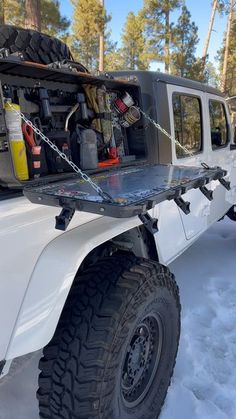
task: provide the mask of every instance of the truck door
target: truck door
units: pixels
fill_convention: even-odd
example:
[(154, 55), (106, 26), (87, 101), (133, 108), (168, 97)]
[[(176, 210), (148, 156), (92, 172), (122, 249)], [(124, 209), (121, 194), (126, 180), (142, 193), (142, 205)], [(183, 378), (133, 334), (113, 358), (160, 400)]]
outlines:
[[(172, 164), (195, 166), (200, 166), (201, 162), (207, 161), (208, 157), (208, 150), (206, 144), (206, 140), (209, 135), (205, 117), (206, 110), (205, 93), (197, 90), (173, 85), (168, 85), (168, 95), (170, 118), (171, 134), (194, 155), (190, 157), (186, 155), (180, 147), (172, 144)], [(207, 228), (210, 202), (206, 198), (199, 190), (191, 190), (182, 197), (191, 203), (191, 213), (187, 216), (179, 209), (187, 240), (190, 239)]]
[(210, 135), (209, 141), (208, 164), (211, 166), (220, 166), (228, 171), (228, 176), (231, 183), (231, 191), (227, 192), (216, 182), (213, 182), (215, 187), (214, 194), (214, 201), (212, 201), (211, 210), (209, 218), (210, 222), (220, 218), (225, 213), (226, 213), (231, 205), (236, 202), (235, 196), (236, 176), (236, 155), (234, 150), (230, 151), (230, 146), (232, 131), (229, 111), (226, 102), (219, 96), (207, 93), (206, 96), (206, 104), (207, 108), (206, 117), (206, 121), (207, 129)]

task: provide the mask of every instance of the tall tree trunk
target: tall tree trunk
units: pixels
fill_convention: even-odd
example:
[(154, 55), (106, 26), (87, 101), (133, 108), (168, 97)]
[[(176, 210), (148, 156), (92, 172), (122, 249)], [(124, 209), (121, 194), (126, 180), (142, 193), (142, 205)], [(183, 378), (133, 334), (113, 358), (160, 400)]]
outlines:
[(165, 14), (165, 35), (164, 56), (165, 68), (165, 72), (169, 73), (170, 71), (170, 15), (169, 11), (166, 11)]
[(26, 13), (25, 22), (25, 27), (31, 29), (33, 29), (39, 31), (41, 30), (41, 1), (39, 0), (25, 0), (25, 9)]
[[(99, 71), (103, 72), (104, 70), (104, 28), (101, 34), (100, 33), (99, 44)], [(100, 0), (100, 3), (103, 8), (104, 8), (104, 0)]]
[(209, 45), (212, 31), (215, 17), (216, 11), (218, 4), (218, 0), (214, 0), (213, 3), (212, 7), (212, 11), (209, 24), (208, 32), (205, 43), (203, 51), (203, 65), (205, 68), (207, 54), (208, 52)]
[(230, 6), (228, 19), (227, 24), (227, 30), (225, 44), (225, 49), (224, 58), (222, 75), (221, 86), (222, 91), (225, 92), (226, 88), (227, 71), (229, 52), (230, 35), (231, 31), (232, 23), (233, 12), (235, 4), (235, 0), (230, 0)]
[(0, 24), (4, 24), (5, 22), (5, 0), (0, 0)]

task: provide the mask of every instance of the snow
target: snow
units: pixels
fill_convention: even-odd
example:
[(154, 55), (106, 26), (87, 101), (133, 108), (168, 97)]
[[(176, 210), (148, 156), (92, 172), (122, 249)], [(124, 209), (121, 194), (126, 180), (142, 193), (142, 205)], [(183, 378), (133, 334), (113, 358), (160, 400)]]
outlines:
[(235, 261), (236, 253), (236, 225), (230, 221), (225, 221), (216, 224), (207, 232), (184, 254), (169, 267), (175, 275), (180, 288), (182, 307), (182, 330), (178, 357), (172, 384), (169, 390), (166, 402), (160, 419), (228, 419), (236, 419), (236, 265)]
[[(180, 289), (182, 304), (182, 331), (178, 356), (174, 375), (160, 419), (236, 419), (236, 262), (236, 224), (228, 220), (216, 224), (207, 232), (187, 251), (170, 266), (171, 270), (175, 273)], [(36, 353), (31, 356), (25, 357), (17, 361), (17, 366), (10, 376), (0, 382), (0, 419), (38, 419), (37, 402), (35, 396), (37, 385), (37, 364), (41, 353)]]

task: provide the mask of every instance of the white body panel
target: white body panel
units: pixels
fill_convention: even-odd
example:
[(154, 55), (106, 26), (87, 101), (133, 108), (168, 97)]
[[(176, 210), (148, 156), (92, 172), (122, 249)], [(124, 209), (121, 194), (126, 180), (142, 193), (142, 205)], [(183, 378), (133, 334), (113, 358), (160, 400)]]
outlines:
[[(0, 348), (0, 360), (4, 359), (8, 360), (38, 349), (46, 345), (54, 333), (57, 323), (76, 273), (81, 263), (91, 250), (110, 239), (141, 224), (138, 217), (131, 219), (115, 219), (84, 213), (76, 213), (67, 231), (63, 233), (54, 229), (54, 216), (59, 214), (59, 209), (35, 205), (30, 203), (23, 197), (0, 202), (0, 238), (1, 270), (0, 291), (1, 295), (0, 316), (0, 329), (1, 333)], [(154, 235), (159, 259), (161, 263), (168, 264), (185, 250), (203, 232), (214, 222), (224, 215), (235, 201), (236, 172), (234, 152), (230, 152), (229, 147), (212, 152), (210, 136), (209, 118), (205, 116), (203, 120), (204, 142), (204, 152), (192, 158), (176, 159), (174, 144), (172, 150), (173, 164), (199, 165), (201, 161), (205, 161), (210, 165), (218, 165), (228, 170), (233, 189), (229, 192), (218, 182), (212, 182), (211, 187), (214, 191), (214, 200), (210, 203), (197, 189), (186, 193), (185, 199), (191, 201), (191, 215), (185, 216), (174, 202), (164, 202), (153, 209), (152, 213), (158, 220), (159, 232)], [(168, 86), (171, 127), (172, 134), (174, 134), (172, 103), (172, 93), (178, 91), (189, 93), (196, 93), (190, 89)], [(208, 94), (198, 92), (202, 102), (204, 115), (208, 116), (207, 106)]]
[[(232, 189), (230, 193), (217, 181), (212, 181), (207, 187), (215, 192), (213, 194), (214, 198), (211, 202), (198, 190), (192, 190), (183, 195), (183, 198), (191, 203), (191, 213), (187, 216), (179, 209), (187, 240), (189, 240), (203, 232), (214, 222), (222, 217), (236, 201), (235, 189), (236, 181), (236, 171), (235, 169), (236, 155), (234, 151), (230, 151), (230, 143), (225, 147), (214, 150), (212, 150), (210, 120), (209, 116), (208, 103), (209, 99), (214, 99), (225, 104), (223, 98), (211, 94), (198, 91), (183, 87), (168, 85), (168, 95), (170, 114), (171, 134), (175, 136), (174, 123), (174, 118), (172, 108), (172, 97), (173, 93), (182, 93), (188, 95), (193, 95), (199, 98), (201, 102), (202, 111), (203, 137), (203, 150), (198, 154), (191, 157), (177, 158), (175, 144), (172, 142), (172, 163), (191, 166), (198, 165), (205, 162), (210, 166), (220, 166), (228, 171), (226, 179), (230, 180)], [(230, 139), (232, 136), (228, 107), (225, 108), (229, 125), (230, 135)]]
[[(131, 219), (116, 219), (83, 213), (76, 213), (67, 231), (63, 233), (55, 230), (54, 217), (59, 213), (59, 209), (32, 204), (22, 197), (1, 202), (0, 207), (1, 239), (0, 243), (1, 261), (1, 274), (0, 289), (2, 297), (2, 302), (0, 306), (0, 328), (1, 332), (0, 359), (11, 359), (29, 352), (39, 349), (49, 341), (53, 334), (73, 280), (82, 261), (91, 250), (110, 239), (141, 224), (138, 217)], [(189, 245), (186, 241), (182, 224), (176, 205), (171, 202), (167, 202), (157, 206), (152, 213), (159, 218), (160, 233), (156, 233), (156, 242), (160, 263), (167, 264), (173, 260), (177, 252), (180, 253)], [(178, 248), (175, 240), (166, 241), (166, 234), (171, 238), (174, 230), (178, 235)], [(165, 215), (168, 210), (168, 219)]]
[(105, 217), (85, 223), (79, 227), (71, 229), (47, 245), (37, 262), (30, 280), (29, 288), (21, 308), (12, 336), (12, 340), (7, 352), (6, 359), (11, 359), (17, 356), (24, 354), (27, 347), (29, 352), (35, 351), (41, 347), (40, 342), (48, 342), (53, 334), (72, 283), (76, 273), (81, 263), (89, 252), (100, 244), (140, 224), (140, 220), (136, 217), (131, 220), (123, 220), (113, 219), (106, 217)]
[[(0, 347), (0, 359), (4, 359), (7, 349), (21, 305), (30, 282), (31, 277), (42, 252), (49, 243), (59, 237), (62, 233), (54, 229), (54, 217), (58, 213), (58, 209), (50, 208), (44, 208), (40, 206), (32, 204), (23, 197), (21, 198), (11, 199), (0, 202), (0, 226), (1, 224), (0, 234), (1, 270), (0, 291), (1, 295), (0, 314), (0, 328), (1, 332)], [(76, 216), (78, 222), (79, 217), (83, 223), (97, 217), (82, 213), (80, 217)], [(35, 291), (36, 294), (40, 285), (40, 281)], [(49, 282), (51, 277), (47, 277)], [(42, 275), (46, 274), (42, 272)]]

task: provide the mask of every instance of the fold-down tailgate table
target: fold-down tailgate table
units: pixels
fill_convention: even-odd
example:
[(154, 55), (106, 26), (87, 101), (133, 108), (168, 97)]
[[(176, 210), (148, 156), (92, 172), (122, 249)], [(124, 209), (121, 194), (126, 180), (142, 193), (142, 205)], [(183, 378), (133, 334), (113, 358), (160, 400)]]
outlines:
[[(155, 205), (166, 200), (174, 200), (186, 214), (190, 211), (189, 204), (183, 200), (181, 196), (189, 190), (199, 188), (208, 200), (213, 200), (212, 192), (204, 186), (212, 180), (219, 180), (223, 186), (229, 189), (229, 183), (223, 179), (227, 172), (219, 167), (211, 168), (164, 165), (144, 165), (139, 167), (119, 168), (91, 176), (92, 180), (107, 194), (113, 199), (107, 201), (93, 189), (90, 184), (82, 179), (77, 175), (72, 175), (70, 179), (44, 184), (42, 183), (35, 186), (25, 187), (24, 194), (31, 202), (49, 206), (58, 206), (64, 209), (64, 218), (69, 218), (69, 222), (75, 210), (76, 211), (82, 211), (104, 215), (117, 218), (126, 218), (144, 214)], [(56, 228), (65, 229), (67, 224), (63, 225), (63, 223)]]

